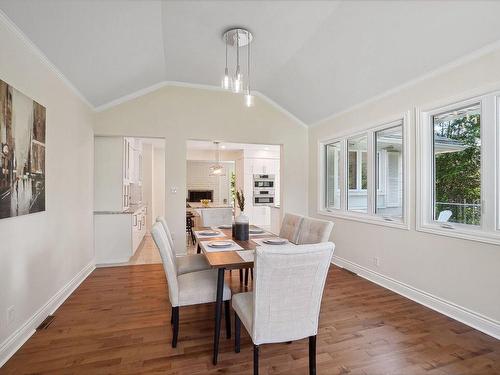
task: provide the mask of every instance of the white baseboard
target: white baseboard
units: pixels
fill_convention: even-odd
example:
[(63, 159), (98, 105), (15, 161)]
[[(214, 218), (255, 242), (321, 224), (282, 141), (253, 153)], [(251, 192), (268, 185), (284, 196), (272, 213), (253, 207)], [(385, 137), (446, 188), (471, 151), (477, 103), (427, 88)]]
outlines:
[(472, 327), (497, 339), (500, 339), (500, 322), (468, 309), (445, 300), (426, 292), (413, 287), (364, 267), (346, 259), (334, 255), (332, 263), (355, 273), (362, 277), (394, 292), (404, 296), (416, 302)]
[(95, 268), (94, 260), (87, 265), (71, 280), (64, 286), (52, 297), (29, 319), (18, 329), (9, 336), (5, 341), (0, 344), (0, 367), (4, 365), (11, 356), (32, 336), (36, 329), (46, 317), (54, 312), (69, 296), (88, 276)]

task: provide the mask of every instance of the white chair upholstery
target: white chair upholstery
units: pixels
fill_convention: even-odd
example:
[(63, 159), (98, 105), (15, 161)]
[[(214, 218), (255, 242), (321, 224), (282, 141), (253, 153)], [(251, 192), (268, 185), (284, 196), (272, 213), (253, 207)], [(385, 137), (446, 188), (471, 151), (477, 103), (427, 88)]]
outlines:
[(321, 301), (324, 287), (335, 245), (330, 242), (318, 244), (291, 246), (281, 248), (261, 247), (256, 249), (254, 280), (254, 288), (253, 292), (237, 294), (233, 296), (232, 303), (233, 308), (250, 335), (255, 345), (293, 341), (316, 335), (318, 330), (318, 323)]
[[(178, 269), (172, 251), (169, 246), (167, 238), (160, 223), (156, 223), (153, 227), (151, 232), (155, 243), (159, 250), (167, 280), (169, 291), (169, 297), (172, 307), (183, 306), (205, 303), (215, 302), (216, 298), (217, 270), (213, 269), (194, 272), (178, 275)], [(227, 300), (231, 299), (231, 292), (229, 287), (225, 283), (223, 300)]]
[(299, 231), (303, 220), (303, 216), (287, 213), (284, 216), (280, 230), (279, 237), (288, 239), (292, 243), (296, 244), (298, 240)]
[[(169, 294), (169, 299), (172, 306), (172, 321), (173, 326), (172, 347), (176, 347), (178, 334), (179, 322), (179, 307), (184, 306), (215, 302), (216, 300), (217, 276), (217, 270), (207, 270), (187, 273), (179, 275), (174, 255), (169, 243), (165, 232), (161, 223), (158, 222), (153, 225), (151, 232), (155, 243), (160, 253), (164, 270), (166, 275)], [(231, 298), (231, 290), (224, 282), (223, 291), (223, 301), (226, 301), (226, 312), (229, 310), (229, 301)], [(229, 315), (226, 313), (226, 325), (229, 321)]]
[[(207, 261), (206, 262), (206, 257), (202, 254), (189, 254), (191, 255), (179, 256), (174, 256), (178, 276), (186, 273), (199, 271), (211, 269)], [(166, 237), (171, 249), (175, 254), (172, 237), (170, 232), (166, 221), (164, 217), (159, 217), (155, 220), (160, 223), (164, 231)]]
[(306, 244), (310, 244), (321, 243), (329, 241), (330, 237), (334, 224), (334, 223), (330, 221), (317, 219), (307, 217), (303, 219), (299, 232), (297, 242), (299, 245)]
[(232, 225), (233, 215), (232, 208), (208, 208), (200, 210), (201, 216), (202, 226), (209, 227), (223, 225)]

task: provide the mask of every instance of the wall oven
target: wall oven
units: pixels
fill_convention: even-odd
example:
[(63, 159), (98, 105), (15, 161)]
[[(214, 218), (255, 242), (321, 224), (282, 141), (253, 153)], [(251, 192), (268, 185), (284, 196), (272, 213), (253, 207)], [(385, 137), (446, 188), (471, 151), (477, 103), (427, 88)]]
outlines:
[(266, 175), (258, 174), (254, 176), (253, 202), (254, 206), (271, 206), (275, 204), (274, 175)]

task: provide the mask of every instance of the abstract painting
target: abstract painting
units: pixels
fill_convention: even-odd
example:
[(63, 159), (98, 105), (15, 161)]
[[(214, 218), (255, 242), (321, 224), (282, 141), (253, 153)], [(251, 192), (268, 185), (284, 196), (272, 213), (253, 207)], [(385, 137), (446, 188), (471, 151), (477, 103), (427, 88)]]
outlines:
[(0, 79), (0, 214), (0, 219), (38, 212), (45, 210), (45, 162), (46, 142), (45, 138), (46, 118), (46, 110), (47, 109)]

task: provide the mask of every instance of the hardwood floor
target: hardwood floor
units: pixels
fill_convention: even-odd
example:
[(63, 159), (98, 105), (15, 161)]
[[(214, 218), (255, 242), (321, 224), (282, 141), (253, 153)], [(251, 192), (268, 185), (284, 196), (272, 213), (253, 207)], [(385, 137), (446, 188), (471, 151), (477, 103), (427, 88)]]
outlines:
[[(175, 350), (171, 348), (170, 308), (164, 274), (160, 264), (96, 269), (56, 312), (56, 319), (46, 330), (38, 331), (0, 370), (0, 374), (132, 374), (151, 373), (174, 374), (252, 374), (252, 347), (248, 335), (242, 330), (241, 354), (233, 352), (233, 340), (227, 340), (222, 332), (219, 364), (214, 367), (211, 362), (214, 304), (180, 308), (179, 344)], [(405, 374), (459, 375), (464, 374), (500, 374), (500, 341), (497, 340), (336, 267), (331, 267), (323, 299), (317, 345), (318, 374)], [(260, 374), (308, 374), (308, 340), (304, 339), (290, 344), (263, 345), (261, 349)], [(237, 271), (230, 281), (234, 293), (241, 290)]]

